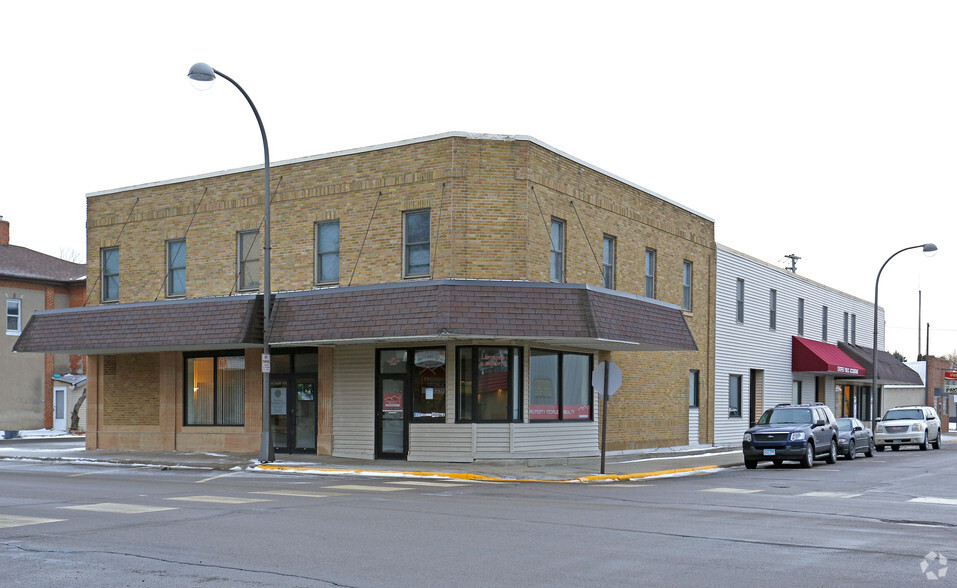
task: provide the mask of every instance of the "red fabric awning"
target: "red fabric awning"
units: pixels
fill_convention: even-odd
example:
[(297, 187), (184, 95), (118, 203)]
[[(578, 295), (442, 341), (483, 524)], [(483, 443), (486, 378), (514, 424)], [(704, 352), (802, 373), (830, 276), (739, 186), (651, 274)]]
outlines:
[(792, 372), (807, 372), (832, 373), (847, 376), (866, 376), (866, 370), (842, 351), (835, 345), (794, 336), (792, 340)]

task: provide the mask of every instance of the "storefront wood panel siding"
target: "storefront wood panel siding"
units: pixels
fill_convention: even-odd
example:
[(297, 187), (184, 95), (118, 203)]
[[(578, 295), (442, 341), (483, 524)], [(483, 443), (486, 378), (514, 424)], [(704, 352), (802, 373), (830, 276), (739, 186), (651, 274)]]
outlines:
[(336, 349), (334, 356), (333, 431), (333, 455), (343, 457), (355, 457), (373, 460), (375, 443), (374, 431), (375, 401), (375, 351), (371, 346), (353, 347), (346, 346)]
[(473, 461), (473, 425), (468, 424), (436, 423), (412, 423), (410, 427), (410, 446), (408, 458), (411, 461), (435, 461), (468, 462)]
[(513, 431), (513, 451), (518, 454), (532, 456), (557, 455), (561, 454), (571, 456), (586, 455), (597, 456), (600, 450), (598, 421), (585, 422), (531, 423), (516, 425)]
[[(793, 336), (798, 336), (798, 298), (804, 298), (804, 338), (820, 341), (822, 333), (822, 306), (828, 306), (827, 342), (836, 345), (843, 337), (843, 312), (856, 315), (856, 342), (869, 347), (873, 338), (873, 303), (813, 281), (719, 244), (717, 252), (716, 307), (716, 337), (714, 431), (716, 443), (735, 445), (740, 443), (744, 432), (749, 425), (749, 391), (751, 370), (763, 370), (763, 405), (756, 407), (756, 415), (778, 403), (791, 402), (793, 381), (801, 381), (804, 401), (813, 401), (815, 397), (815, 378), (813, 374), (791, 372), (791, 345)], [(729, 375), (741, 375), (741, 417), (729, 417)], [(745, 281), (744, 322), (736, 321), (736, 284), (739, 277)], [(825, 401), (835, 410), (834, 376), (825, 378)], [(770, 289), (777, 290), (776, 329), (770, 329)], [(883, 346), (883, 310), (879, 324), (879, 347)]]

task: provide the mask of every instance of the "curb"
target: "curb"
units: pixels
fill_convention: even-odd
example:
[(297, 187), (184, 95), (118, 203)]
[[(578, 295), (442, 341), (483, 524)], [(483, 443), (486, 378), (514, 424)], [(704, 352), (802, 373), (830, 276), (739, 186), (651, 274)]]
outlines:
[(306, 466), (281, 466), (264, 464), (246, 468), (246, 471), (262, 471), (295, 472), (325, 474), (370, 474), (388, 476), (443, 478), (482, 481), (535, 483), (581, 483), (626, 481), (680, 474), (703, 473), (710, 473), (722, 467), (717, 465), (711, 465), (637, 473), (621, 474), (598, 474), (563, 480), (554, 480), (505, 478), (464, 473), (361, 469), (349, 468), (326, 468)]

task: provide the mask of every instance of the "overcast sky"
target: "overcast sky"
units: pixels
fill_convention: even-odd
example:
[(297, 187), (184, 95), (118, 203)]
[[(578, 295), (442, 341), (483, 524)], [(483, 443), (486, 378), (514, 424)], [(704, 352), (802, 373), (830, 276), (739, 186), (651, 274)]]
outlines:
[(880, 304), (887, 312), (887, 347), (915, 360), (918, 340), (918, 291), (923, 291), (922, 323), (931, 323), (930, 351), (941, 356), (957, 349), (955, 207), (957, 147), (957, 2), (810, 1), (510, 2), (86, 2), (4, 2), (0, 11), (0, 47), (4, 72), (0, 158), (4, 180), (0, 214), (11, 223), (11, 243), (56, 255), (74, 250), (85, 257), (85, 198), (88, 193), (262, 163), (262, 145), (254, 117), (240, 94), (222, 81), (203, 94), (192, 89), (185, 75), (193, 62), (204, 61), (234, 78), (250, 94), (264, 120), (273, 162), (450, 131), (528, 135), (715, 219), (718, 242), (783, 268), (788, 253), (799, 255), (798, 274), (871, 301), (878, 269), (891, 254), (905, 247), (934, 241), (941, 250), (931, 259), (914, 249), (897, 256), (881, 274)]

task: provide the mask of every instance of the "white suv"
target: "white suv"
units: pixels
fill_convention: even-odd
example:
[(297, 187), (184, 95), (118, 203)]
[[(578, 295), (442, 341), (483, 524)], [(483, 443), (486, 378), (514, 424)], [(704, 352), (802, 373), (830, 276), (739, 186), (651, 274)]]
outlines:
[(883, 451), (886, 446), (890, 446), (894, 451), (899, 450), (902, 445), (918, 445), (921, 450), (927, 450), (930, 444), (935, 449), (940, 449), (941, 437), (941, 421), (934, 408), (927, 406), (905, 406), (891, 409), (887, 411), (877, 424), (874, 439), (878, 451)]

